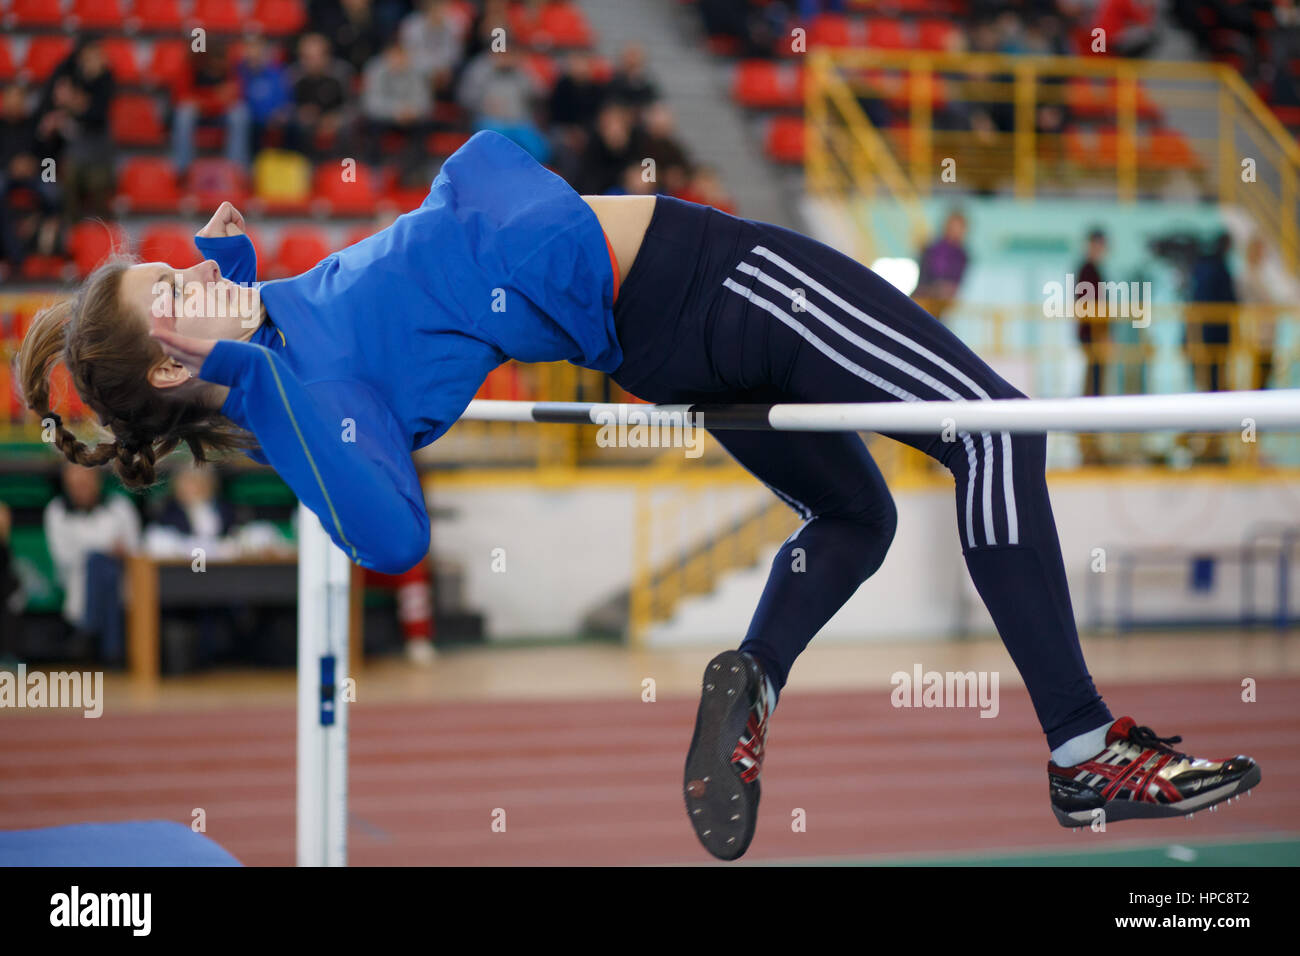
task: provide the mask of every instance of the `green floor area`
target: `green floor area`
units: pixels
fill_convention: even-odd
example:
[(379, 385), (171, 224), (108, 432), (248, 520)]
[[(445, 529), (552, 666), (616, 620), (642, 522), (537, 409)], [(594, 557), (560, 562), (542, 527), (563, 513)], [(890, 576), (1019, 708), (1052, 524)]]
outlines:
[[(1280, 834), (1276, 838), (1245, 842), (1229, 841), (1207, 842), (1165, 842), (1150, 845), (1068, 851), (1057, 850), (1010, 854), (993, 853), (897, 858), (827, 859), (790, 861), (783, 865), (969, 867), (973, 866), (1136, 867), (1185, 867), (1189, 866), (1232, 867), (1255, 866), (1289, 867), (1300, 866), (1300, 838), (1290, 834)], [(1104, 835), (1086, 831), (1079, 834), (1080, 841), (1105, 839)]]

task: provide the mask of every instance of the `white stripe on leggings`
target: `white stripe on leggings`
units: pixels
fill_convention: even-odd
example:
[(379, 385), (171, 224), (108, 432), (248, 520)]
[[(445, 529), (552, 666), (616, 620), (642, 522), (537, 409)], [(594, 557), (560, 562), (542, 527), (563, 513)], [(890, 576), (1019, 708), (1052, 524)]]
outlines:
[[(803, 325), (770, 301), (756, 295), (749, 289), (728, 278), (722, 284), (727, 288), (768, 312), (832, 360), (853, 374), (901, 400), (908, 401), (923, 401), (919, 397), (879, 377), (837, 352)], [(970, 470), (967, 490), (966, 513), (966, 527), (968, 546), (975, 547), (973, 524), (973, 499), (976, 468), (976, 457), (974, 445), (969, 434), (962, 431), (960, 435), (967, 451), (968, 462)]]
[[(804, 296), (800, 296), (803, 311), (815, 317), (830, 329), (855, 346), (950, 399), (958, 400), (963, 397), (951, 387), (899, 357), (870, 342), (842, 324)], [(993, 450), (991, 436), (988, 432), (982, 432), (984, 457), (982, 507), (986, 541), (989, 546), (998, 544), (993, 521), (992, 492)], [(740, 263), (736, 268), (777, 292), (786, 301), (793, 301), (796, 297), (795, 291), (759, 268), (748, 263)], [(979, 469), (974, 465), (968, 479), (969, 497), (973, 498), (973, 491)], [(973, 444), (967, 436), (968, 448), (973, 455)], [(920, 400), (916, 395), (909, 400)]]
[[(989, 394), (966, 374), (940, 356), (911, 339), (896, 329), (866, 314), (790, 262), (762, 246), (755, 246), (752, 252), (775, 264), (857, 320), (905, 346), (947, 372), (974, 392), (976, 398), (989, 399)], [(1003, 490), (1007, 515), (1009, 544), (1018, 544), (1018, 522), (1013, 480), (1011, 435), (1002, 431), (1003, 469)]]

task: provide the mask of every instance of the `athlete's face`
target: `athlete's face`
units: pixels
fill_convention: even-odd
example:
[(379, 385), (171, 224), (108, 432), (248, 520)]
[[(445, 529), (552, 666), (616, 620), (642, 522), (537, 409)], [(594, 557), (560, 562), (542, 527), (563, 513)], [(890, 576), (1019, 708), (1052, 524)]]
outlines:
[(240, 285), (222, 277), (217, 264), (211, 260), (206, 260), (188, 268), (178, 269), (161, 262), (142, 263), (128, 268), (122, 278), (121, 295), (132, 312), (141, 316), (151, 329), (161, 329), (200, 339), (248, 339), (260, 321), (261, 311), (259, 298), (254, 288)]

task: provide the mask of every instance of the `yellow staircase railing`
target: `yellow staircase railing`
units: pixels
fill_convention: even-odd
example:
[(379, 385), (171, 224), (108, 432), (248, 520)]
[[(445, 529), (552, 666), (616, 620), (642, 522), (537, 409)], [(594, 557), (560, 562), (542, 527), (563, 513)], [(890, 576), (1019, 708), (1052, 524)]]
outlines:
[[(1010, 186), (1021, 200), (1050, 195), (1100, 195), (1128, 202), (1177, 190), (1249, 211), (1293, 275), (1300, 270), (1300, 147), (1236, 72), (1223, 64), (1096, 58), (1018, 56), (914, 51), (845, 50), (811, 53), (806, 87), (805, 172), (811, 194), (840, 202), (858, 226), (866, 252), (871, 252), (873, 225), (864, 206), (884, 197), (901, 206), (914, 232), (921, 199), (955, 189), (985, 191)], [(881, 129), (873, 125), (863, 104), (879, 105), (907, 124)]]

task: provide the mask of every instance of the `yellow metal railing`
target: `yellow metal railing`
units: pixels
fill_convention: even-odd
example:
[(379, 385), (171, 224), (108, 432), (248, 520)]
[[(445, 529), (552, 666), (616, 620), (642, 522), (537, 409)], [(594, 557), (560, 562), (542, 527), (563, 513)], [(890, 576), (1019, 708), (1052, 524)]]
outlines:
[[(952, 185), (982, 191), (1010, 184), (1019, 198), (1076, 193), (1082, 187), (1128, 202), (1181, 182), (1199, 196), (1239, 206), (1252, 213), (1292, 274), (1300, 271), (1300, 147), (1235, 71), (1221, 64), (1129, 60), (1118, 58), (1031, 57), (914, 51), (848, 50), (811, 53), (806, 87), (805, 164), (808, 187), (813, 194), (846, 201), (869, 253), (872, 232), (858, 204), (887, 197), (900, 205), (914, 228), (919, 217), (918, 200)], [(880, 106), (907, 124), (878, 130), (863, 105)], [(1063, 125), (1049, 115), (1059, 111), (1070, 118)], [(995, 122), (969, 121), (976, 114), (995, 118)]]
[(670, 618), (685, 597), (711, 593), (726, 572), (754, 566), (765, 549), (783, 541), (798, 527), (798, 519), (790, 508), (778, 499), (762, 500), (749, 510), (726, 516), (727, 499), (755, 490), (753, 479), (737, 468), (712, 468), (692, 479), (638, 484), (633, 539), (633, 573), (629, 593), (628, 640), (635, 646), (640, 644), (653, 624)]

